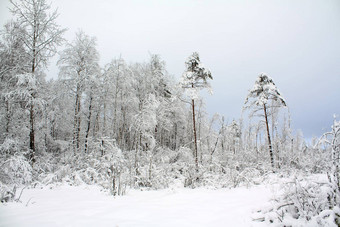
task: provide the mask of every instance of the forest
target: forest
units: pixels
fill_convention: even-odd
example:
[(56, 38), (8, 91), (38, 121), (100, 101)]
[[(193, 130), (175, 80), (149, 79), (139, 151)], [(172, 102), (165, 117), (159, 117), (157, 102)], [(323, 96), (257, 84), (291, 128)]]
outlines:
[[(77, 185), (96, 185), (109, 192), (112, 197), (125, 196), (129, 190), (162, 190), (176, 185), (194, 190), (203, 187), (218, 189), (225, 188), (252, 187), (274, 179), (281, 179), (283, 192), (270, 208), (259, 211), (259, 218), (254, 218), (254, 222), (264, 222), (268, 224), (307, 223), (322, 226), (328, 224), (338, 226), (340, 222), (340, 184), (339, 180), (340, 124), (334, 116), (334, 123), (324, 135), (307, 143), (300, 133), (292, 134), (290, 107), (274, 82), (275, 76), (254, 72), (254, 84), (244, 96), (243, 115), (229, 122), (218, 113), (210, 117), (205, 108), (205, 101), (201, 93), (202, 89), (211, 93), (210, 81), (216, 79), (202, 61), (210, 56), (201, 56), (196, 51), (183, 60), (186, 69), (178, 80), (167, 72), (166, 63), (159, 54), (152, 54), (143, 62), (128, 63), (121, 57), (114, 58), (104, 66), (100, 65), (96, 38), (79, 29), (72, 40), (66, 40), (63, 36), (66, 30), (57, 24), (58, 12), (45, 0), (11, 1), (11, 13), (13, 17), (1, 30), (0, 51), (0, 167), (0, 197), (2, 204), (18, 202), (20, 191), (24, 194), (26, 189), (60, 184)], [(58, 79), (46, 80), (46, 71), (53, 56), (58, 56), (57, 66), (59, 70)]]

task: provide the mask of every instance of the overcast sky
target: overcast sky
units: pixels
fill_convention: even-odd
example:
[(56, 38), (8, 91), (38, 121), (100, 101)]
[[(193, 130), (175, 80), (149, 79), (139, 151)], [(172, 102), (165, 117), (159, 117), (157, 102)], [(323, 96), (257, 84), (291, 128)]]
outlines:
[[(73, 40), (78, 29), (82, 29), (89, 35), (96, 37), (102, 65), (121, 55), (127, 62), (141, 62), (149, 60), (149, 53), (158, 54), (166, 61), (168, 72), (178, 78), (183, 74), (185, 60), (194, 51), (199, 52), (203, 64), (212, 71), (214, 79), (212, 83), (214, 94), (210, 96), (204, 95), (208, 114), (218, 112), (230, 121), (240, 117), (244, 101), (248, 91), (253, 85), (259, 73), (264, 72), (271, 76), (285, 98), (290, 109), (294, 130), (301, 129), (306, 138), (317, 136), (330, 129), (334, 114), (340, 114), (340, 0), (256, 0), (250, 1), (234, 0), (116, 0), (54, 0), (51, 7), (57, 7), (60, 14), (57, 22), (68, 30), (64, 37), (69, 40)], [(8, 0), (0, 0), (0, 26), (12, 17), (7, 9), (10, 5)], [(57, 78), (58, 70), (55, 66), (56, 56), (51, 62), (47, 78)]]

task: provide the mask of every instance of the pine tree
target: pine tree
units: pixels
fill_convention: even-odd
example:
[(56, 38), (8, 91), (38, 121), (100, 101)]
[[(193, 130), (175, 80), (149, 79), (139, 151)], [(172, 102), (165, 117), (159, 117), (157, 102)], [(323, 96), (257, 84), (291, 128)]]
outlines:
[(263, 110), (264, 114), (265, 121), (267, 134), (268, 144), (269, 151), (271, 163), (272, 168), (274, 168), (274, 160), (271, 140), (268, 122), (268, 110), (273, 107), (279, 107), (286, 106), (286, 102), (280, 93), (272, 79), (264, 73), (261, 73), (258, 77), (253, 87), (250, 91), (246, 99), (244, 109), (251, 108), (253, 109), (251, 115), (253, 115), (259, 111)]
[(206, 88), (210, 88), (210, 84), (208, 83), (208, 79), (213, 79), (210, 71), (204, 67), (200, 61), (199, 54), (195, 51), (188, 59), (185, 63), (186, 69), (181, 78), (180, 84), (188, 93), (191, 99), (192, 113), (193, 124), (194, 142), (194, 153), (195, 159), (196, 169), (198, 169), (198, 162), (197, 141), (197, 137), (195, 117), (195, 101), (198, 97), (198, 93), (200, 89)]

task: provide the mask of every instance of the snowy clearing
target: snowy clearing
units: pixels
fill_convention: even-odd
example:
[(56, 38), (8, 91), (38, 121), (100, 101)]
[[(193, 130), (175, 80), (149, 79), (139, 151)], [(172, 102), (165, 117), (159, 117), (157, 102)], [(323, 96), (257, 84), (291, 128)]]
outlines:
[(0, 226), (117, 226), (121, 227), (128, 226), (196, 226), (267, 226), (262, 222), (252, 222), (251, 217), (253, 212), (268, 203), (272, 193), (269, 187), (259, 186), (250, 188), (224, 189), (215, 190), (205, 189), (171, 189), (156, 191), (140, 191), (132, 190), (125, 196), (115, 198), (101, 191), (99, 187), (91, 186), (60, 186), (55, 188), (33, 189), (25, 189), (21, 199), (22, 203), (0, 204)]

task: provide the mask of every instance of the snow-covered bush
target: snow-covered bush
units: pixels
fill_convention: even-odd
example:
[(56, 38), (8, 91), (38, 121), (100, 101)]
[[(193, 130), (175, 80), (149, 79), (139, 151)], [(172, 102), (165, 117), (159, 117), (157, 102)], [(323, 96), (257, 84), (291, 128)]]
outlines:
[(139, 175), (135, 176), (136, 180), (135, 185), (137, 187), (142, 187), (152, 189), (158, 189), (167, 188), (171, 183), (172, 175), (172, 171), (169, 164), (170, 158), (175, 152), (169, 149), (165, 148), (158, 147), (150, 151), (145, 151), (141, 152), (139, 159), (138, 169)]
[(7, 138), (1, 146), (0, 144), (0, 180), (3, 184), (14, 185), (18, 184), (19, 185), (29, 183), (32, 181), (32, 169), (30, 164), (25, 156), (27, 152), (20, 149), (22, 149), (20, 145), (16, 140)]
[(7, 202), (13, 200), (15, 195), (15, 191), (16, 187), (21, 185), (30, 183), (32, 180), (32, 168), (29, 162), (26, 157), (27, 151), (23, 150), (19, 142), (14, 139), (6, 138), (4, 142), (0, 146), (0, 200)]
[(282, 189), (280, 194), (272, 201), (273, 205), (261, 210), (263, 219), (261, 218), (256, 220), (263, 220), (269, 224), (273, 224), (281, 226), (291, 226), (298, 223), (302, 226), (306, 225), (313, 226), (337, 226), (340, 222), (340, 210), (338, 206), (334, 206), (332, 199), (334, 195), (334, 190), (332, 185), (328, 180), (325, 174), (320, 175), (315, 175), (311, 177), (294, 177), (287, 179), (281, 179), (280, 189)]
[(293, 182), (288, 182), (284, 184), (284, 191), (285, 191), (281, 200), (282, 205), (278, 207), (277, 212), (282, 214), (288, 212), (292, 217), (297, 219), (302, 218), (308, 221), (314, 216), (318, 215), (322, 211), (331, 207), (333, 207), (329, 203), (328, 199), (331, 195), (333, 193), (330, 186), (327, 181), (321, 181), (321, 182), (306, 180), (295, 178)]
[(3, 182), (7, 184), (23, 184), (30, 183), (32, 180), (32, 170), (31, 166), (27, 160), (23, 153), (16, 153), (8, 159), (4, 161), (2, 161), (1, 166), (1, 171), (0, 176)]
[[(324, 134), (321, 138), (319, 142), (315, 144), (313, 148), (304, 148), (302, 153), (297, 155), (301, 160), (297, 162), (301, 165), (295, 168), (300, 177), (294, 177), (283, 183), (281, 186), (283, 192), (274, 202), (275, 205), (269, 209), (262, 211), (265, 215), (264, 219), (269, 223), (280, 223), (284, 226), (289, 226), (293, 223), (303, 223), (300, 225), (321, 226), (340, 226), (340, 207), (339, 172), (340, 140), (340, 123), (334, 120), (332, 131)], [(298, 172), (303, 165), (310, 172), (319, 171), (324, 173), (307, 177)], [(322, 166), (324, 170), (317, 170), (318, 166)], [(306, 150), (312, 152), (307, 155)], [(318, 145), (323, 144), (323, 149)], [(325, 160), (319, 160), (323, 158)]]
[(11, 187), (7, 186), (9, 185), (2, 184), (0, 181), (0, 201), (1, 203), (13, 201), (13, 200), (15, 196), (16, 188), (15, 186)]
[[(44, 184), (52, 184), (62, 182), (73, 185), (88, 184), (96, 184), (110, 190), (113, 195), (123, 195), (129, 182), (128, 173), (124, 157), (120, 149), (115, 146), (112, 140), (105, 139), (96, 141), (89, 140), (89, 148), (87, 153), (75, 153), (70, 149), (63, 152), (57, 155), (53, 154), (43, 156), (36, 162), (40, 167), (40, 181)], [(54, 167), (48, 168), (44, 164), (44, 160), (52, 165)], [(50, 160), (46, 160), (49, 156)]]
[(178, 151), (175, 152), (170, 156), (169, 163), (171, 170), (171, 177), (174, 178), (182, 178), (182, 182), (185, 187), (195, 187), (195, 182), (196, 182), (199, 175), (196, 171), (193, 153), (191, 149), (185, 147), (181, 147)]

